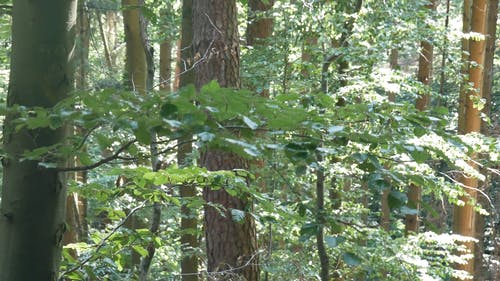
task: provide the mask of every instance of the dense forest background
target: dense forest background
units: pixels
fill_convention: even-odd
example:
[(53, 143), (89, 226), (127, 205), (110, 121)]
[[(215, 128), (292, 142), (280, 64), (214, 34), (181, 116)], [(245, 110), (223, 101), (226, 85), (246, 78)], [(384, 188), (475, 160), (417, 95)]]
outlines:
[(0, 0), (0, 93), (3, 130), (0, 226), (0, 280), (186, 280), (500, 280), (500, 200), (499, 155), (500, 53), (497, 0), (121, 0), (54, 0), (48, 1)]

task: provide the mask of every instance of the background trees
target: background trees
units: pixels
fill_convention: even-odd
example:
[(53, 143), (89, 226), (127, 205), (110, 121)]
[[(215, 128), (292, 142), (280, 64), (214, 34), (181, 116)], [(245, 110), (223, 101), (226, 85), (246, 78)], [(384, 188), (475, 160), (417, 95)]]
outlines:
[[(475, 232), (457, 232), (482, 239), (485, 248), (478, 247), (474, 258), (484, 261), (485, 269), (475, 273), (475, 279), (496, 280), (493, 266), (498, 260), (495, 227), (498, 219), (494, 206), (498, 207), (498, 87), (494, 83), (490, 94), (478, 79), (483, 71), (497, 77), (498, 63), (490, 58), (482, 68), (481, 37), (465, 22), (463, 33), (459, 32), (464, 2), (450, 0), (449, 6), (432, 1), (143, 1), (88, 0), (79, 2), (88, 17), (80, 17), (81, 46), (74, 54), (78, 55), (77, 90), (65, 98), (45, 100), (31, 98), (11, 99), (18, 91), (11, 86), (5, 120), (2, 212), (8, 209), (20, 189), (10, 187), (21, 167), (12, 168), (9, 156), (20, 141), (10, 142), (10, 132), (16, 137), (41, 132), (55, 138), (66, 127), (78, 127), (77, 134), (15, 151), (22, 165), (37, 173), (37, 188), (23, 193), (37, 196), (15, 201), (43, 218), (36, 221), (44, 231), (55, 233), (55, 224), (42, 205), (24, 205), (39, 202), (42, 176), (65, 176), (78, 171), (87, 171), (87, 181), (68, 180), (68, 189), (87, 201), (88, 238), (65, 245), (59, 279), (88, 280), (136, 280), (142, 271), (142, 279), (212, 280), (245, 278), (249, 280), (357, 280), (445, 280), (468, 277), (455, 262), (466, 264), (467, 252), (456, 248), (469, 240), (445, 233), (464, 223), (472, 227), (474, 222), (453, 214), (465, 209), (469, 219), (481, 208), (471, 199), (472, 187), (482, 188), (477, 199), (489, 197), (482, 206), (486, 224)], [(17, 55), (16, 45), (16, 19), (25, 22), (25, 14), (11, 10), (11, 2), (2, 0), (0, 4), (0, 42), (8, 48), (0, 48), (0, 86), (6, 95), (9, 74), (12, 86), (33, 79), (37, 93), (57, 93), (50, 88), (71, 85), (70, 72), (58, 85), (49, 81), (59, 72), (37, 67), (42, 56)], [(44, 240), (30, 239), (38, 232), (31, 231), (17, 240), (7, 237), (10, 212), (4, 213), (0, 226), (1, 250), (16, 244), (36, 253), (32, 241), (44, 241), (45, 252), (54, 252), (53, 265), (39, 264), (37, 270), (57, 267), (57, 244)], [(53, 18), (51, 32), (40, 32), (29, 40), (57, 38), (63, 40), (66, 21), (57, 23)], [(148, 261), (154, 251), (150, 269), (139, 271), (133, 256)], [(60, 48), (47, 55), (53, 63), (69, 55)], [(169, 51), (174, 59), (167, 66), (169, 47), (163, 43), (181, 40)], [(64, 167), (59, 160), (77, 158), (78, 164)], [(464, 11), (474, 19), (486, 24), (486, 16)], [(421, 186), (421, 196), (413, 197), (409, 186)], [(489, 4), (484, 12), (495, 10), (496, 1), (473, 1)], [(497, 45), (487, 41), (490, 54), (496, 54)], [(136, 53), (132, 53), (132, 34), (136, 34)], [(474, 119), (474, 130), (461, 126)], [(157, 52), (149, 57), (148, 41)], [(152, 81), (153, 65), (161, 70)], [(17, 260), (4, 255), (1, 264)], [(46, 194), (43, 203), (57, 198)], [(443, 56), (445, 64), (431, 63)], [(137, 227), (126, 227), (133, 217)], [(445, 79), (430, 79), (431, 72)], [(159, 220), (157, 232), (150, 224)], [(474, 62), (461, 64), (461, 57)], [(488, 38), (493, 38), (494, 29), (490, 28)], [(9, 28), (11, 18), (14, 22), (12, 34)], [(29, 43), (21, 50), (32, 51)], [(129, 21), (134, 12), (135, 24)], [(466, 134), (471, 131), (489, 134)]]

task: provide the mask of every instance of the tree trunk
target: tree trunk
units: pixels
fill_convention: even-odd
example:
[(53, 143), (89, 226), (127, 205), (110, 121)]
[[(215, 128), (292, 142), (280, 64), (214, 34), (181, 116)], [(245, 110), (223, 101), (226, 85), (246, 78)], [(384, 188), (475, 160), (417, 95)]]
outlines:
[[(469, 61), (469, 82), (473, 85), (472, 89), (468, 90), (465, 96), (463, 110), (458, 114), (466, 114), (462, 117), (463, 121), (463, 132), (458, 133), (481, 132), (481, 124), (480, 111), (474, 105), (474, 99), (482, 97), (484, 72), (483, 72), (485, 49), (485, 40), (470, 40), (469, 43), (470, 56)], [(475, 237), (475, 212), (473, 206), (470, 205), (470, 199), (475, 200), (477, 197), (478, 179), (470, 176), (463, 175), (460, 179), (461, 183), (468, 187), (465, 189), (466, 195), (461, 198), (466, 204), (463, 206), (455, 206), (454, 210), (453, 225), (453, 231), (458, 234), (470, 237)], [(472, 4), (471, 31), (486, 35), (486, 25), (488, 1), (484, 0), (474, 0)], [(470, 259), (466, 264), (457, 265), (457, 268), (468, 272), (472, 275), (474, 274), (474, 259)], [(470, 252), (474, 254), (474, 243), (470, 242), (464, 244)], [(473, 161), (468, 164), (477, 170), (477, 166)], [(472, 155), (473, 160), (477, 155)], [(472, 62), (477, 65), (473, 66)]]
[[(16, 281), (37, 280), (55, 280), (58, 273), (63, 234), (65, 230), (64, 215), (66, 194), (65, 175), (43, 167), (35, 160), (20, 161), (24, 152), (62, 142), (65, 137), (65, 128), (53, 130), (48, 128), (15, 130), (13, 120), (18, 116), (12, 112), (7, 115), (4, 125), (4, 145), (5, 155), (2, 161), (4, 167), (2, 200), (0, 222), (0, 280)], [(71, 52), (74, 46), (74, 39), (71, 32), (75, 27), (77, 2), (69, 0), (53, 0), (50, 4), (40, 1), (17, 0), (13, 4), (12, 48), (10, 81), (7, 102), (8, 108), (15, 105), (50, 108), (66, 97), (72, 87), (73, 80), (72, 75)], [(62, 166), (64, 159), (57, 159)]]
[[(263, 47), (267, 46), (266, 40), (272, 35), (273, 27), (273, 18), (265, 14), (271, 10), (274, 4), (274, 0), (270, 0), (267, 4), (259, 0), (248, 0), (248, 22), (246, 38), (248, 46), (258, 46)], [(263, 80), (264, 86), (259, 94), (264, 97), (269, 97), (268, 82)]]
[[(466, 102), (468, 90), (468, 88), (466, 76), (468, 75), (469, 67), (469, 40), (466, 38), (462, 38), (462, 65), (461, 69), (462, 81), (460, 90), (458, 112), (458, 133), (461, 134), (465, 133)], [(464, 0), (463, 7), (463, 21), (462, 32), (467, 35), (471, 30), (471, 26), (472, 0)]]
[[(498, 0), (490, 0), (489, 3), (487, 23), (487, 36), (484, 65), (484, 74), (482, 96), (485, 101), (483, 112), (486, 116), (491, 117), (492, 88), (493, 84), (493, 67), (495, 48), (496, 35), (498, 11)], [(477, 214), (476, 219), (476, 238), (478, 242), (475, 248), (475, 268), (474, 279), (480, 281), (488, 279), (488, 271), (492, 269), (485, 263), (483, 258), (484, 252), (485, 229), (486, 217), (480, 214)], [(490, 135), (489, 124), (483, 120), (481, 130), (484, 135)], [(491, 190), (491, 182), (487, 181), (481, 186), (484, 186), (483, 192), (486, 194), (490, 194)], [(488, 199), (481, 195), (478, 199), (478, 203), (485, 207), (489, 205)]]
[[(181, 242), (183, 255), (181, 265), (182, 281), (196, 281), (199, 279), (198, 272), (198, 257), (194, 250), (199, 248), (198, 235), (196, 234), (198, 231), (198, 212), (189, 208), (184, 201), (181, 210)], [(180, 49), (178, 63), (179, 69), (183, 69), (179, 77), (179, 88), (195, 83), (194, 72), (192, 65), (194, 62), (192, 41), (193, 43), (193, 0), (183, 0), (182, 15)], [(189, 161), (189, 155), (192, 151), (191, 136), (188, 136), (178, 141), (181, 142), (177, 154), (177, 160), (180, 167), (192, 165), (191, 161)], [(186, 185), (181, 187), (180, 192), (181, 197), (187, 201), (197, 196), (196, 187), (192, 185)]]
[(160, 63), (159, 67), (160, 77), (160, 89), (166, 92), (171, 92), (172, 87), (171, 86), (171, 76), (172, 67), (171, 69), (172, 56), (171, 58), (172, 45), (170, 39), (168, 39), (163, 41), (160, 45)]
[[(259, 280), (258, 256), (255, 224), (252, 217), (247, 213), (243, 222), (232, 221), (231, 208), (247, 212), (251, 211), (251, 202), (243, 197), (232, 197), (224, 189), (214, 190), (208, 187), (204, 191), (204, 199), (213, 204), (221, 204), (224, 208), (225, 216), (221, 216), (218, 210), (206, 204), (205, 211), (205, 229), (208, 272), (221, 271), (228, 271), (224, 273), (208, 273), (217, 275), (217, 280), (227, 280), (234, 274), (242, 276), (248, 281), (254, 281)], [(236, 0), (198, 0), (193, 2), (194, 52), (205, 60), (196, 67), (195, 83), (198, 89), (212, 80), (217, 80), (221, 87), (239, 88), (240, 84), (239, 69), (239, 51)], [(200, 161), (201, 165), (209, 170), (221, 170), (244, 169), (248, 168), (248, 162), (241, 157), (232, 153), (220, 150), (208, 148), (202, 154)]]
[(126, 51), (126, 83), (128, 87), (144, 95), (146, 91), (147, 68), (146, 63), (146, 54), (143, 45), (141, 34), (140, 9), (138, 0), (122, 0), (123, 12), (123, 17), (125, 33)]
[[(421, 47), (419, 58), (419, 64), (417, 76), (418, 81), (425, 85), (424, 92), (419, 95), (416, 102), (416, 108), (420, 111), (425, 111), (429, 105), (430, 99), (430, 86), (432, 82), (433, 54), (433, 45), (428, 41), (423, 41), (420, 43)], [(410, 184), (408, 195), (408, 199), (410, 207), (419, 211), (420, 207), (421, 193), (421, 187), (414, 184)], [(405, 232), (408, 233), (412, 232), (417, 233), (419, 229), (419, 219), (418, 214), (407, 214), (405, 217)], [(436, 8), (436, 0), (433, 0), (425, 7), (433, 12)]]
[(271, 36), (273, 29), (273, 18), (265, 14), (267, 12), (272, 8), (274, 4), (274, 0), (268, 0), (266, 4), (261, 0), (248, 0), (248, 6), (249, 10), (247, 32), (247, 44), (251, 46), (262, 45), (266, 45), (265, 40)]
[[(125, 79), (126, 87), (137, 92), (141, 95), (145, 95), (147, 90), (147, 69), (146, 54), (142, 39), (141, 8), (140, 9), (141, 2), (138, 0), (122, 0), (123, 18), (125, 34), (126, 52), (126, 68)], [(124, 226), (135, 229), (145, 225), (134, 214)], [(130, 267), (133, 269), (140, 264), (141, 258), (139, 254), (132, 250), (131, 257), (131, 263)]]
[[(78, 1), (77, 14), (76, 36), (75, 81), (75, 88), (79, 90), (86, 90), (88, 87), (87, 79), (88, 67), (88, 61), (90, 37), (90, 24), (88, 14), (85, 5), (85, 1)], [(66, 221), (68, 228), (64, 235), (63, 240), (64, 245), (71, 243), (75, 243), (86, 239), (88, 234), (87, 217), (87, 200), (75, 193), (68, 194), (66, 201)], [(74, 180), (84, 183), (87, 176), (86, 171), (74, 172)], [(82, 133), (80, 129), (74, 128), (74, 134)], [(78, 166), (78, 159), (76, 159), (72, 165)], [(76, 252), (72, 252), (73, 256), (76, 256)]]

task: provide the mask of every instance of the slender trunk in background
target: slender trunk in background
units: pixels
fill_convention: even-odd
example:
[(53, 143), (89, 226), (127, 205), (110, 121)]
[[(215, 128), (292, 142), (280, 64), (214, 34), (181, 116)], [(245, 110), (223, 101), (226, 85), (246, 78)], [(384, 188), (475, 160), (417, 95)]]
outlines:
[[(125, 84), (127, 88), (136, 91), (141, 95), (145, 95), (147, 88), (147, 70), (146, 53), (143, 44), (141, 18), (140, 0), (122, 0), (123, 16), (124, 29), (125, 33), (126, 53), (126, 63)], [(135, 229), (143, 226), (136, 215), (132, 215), (126, 223), (125, 226), (131, 229)], [(131, 257), (131, 264), (127, 265), (133, 270), (139, 265), (141, 258), (139, 254), (132, 250)]]
[(440, 104), (440, 102), (444, 97), (445, 72), (446, 62), (448, 54), (447, 53), (448, 39), (447, 35), (449, 27), (450, 7), (450, 1), (452, 0), (446, 0), (446, 13), (444, 26), (444, 30), (445, 34), (443, 37), (443, 43), (442, 45), (443, 47), (441, 63), (440, 84), (439, 97), (438, 104)]
[[(265, 13), (269, 12), (271, 10), (274, 4), (274, 0), (270, 0), (266, 3), (260, 0), (248, 0), (248, 22), (246, 38), (248, 46), (260, 47), (264, 47), (268, 45), (267, 39), (272, 35), (273, 27), (273, 18)], [(263, 89), (259, 94), (264, 97), (269, 97), (268, 85), (264, 85)]]
[[(467, 95), (469, 90), (467, 82), (469, 81), (467, 77), (469, 70), (470, 65), (469, 60), (469, 52), (470, 54), (469, 46), (470, 44), (468, 38), (462, 38), (462, 56), (461, 60), (462, 62), (461, 73), (462, 77), (462, 81), (460, 89), (458, 111), (458, 134), (465, 134), (466, 103)], [(463, 20), (462, 30), (463, 34), (467, 34), (471, 32), (471, 26), (472, 0), (464, 0), (463, 5)]]
[[(381, 198), (381, 219), (380, 226), (386, 231), (390, 231), (390, 216), (389, 195), (391, 190), (390, 186), (382, 191)], [(399, 68), (399, 53), (398, 49), (391, 49), (389, 55), (389, 66), (392, 71), (397, 71)], [(388, 102), (395, 102), (395, 92), (388, 92)], [(387, 164), (386, 168), (388, 169), (389, 167)]]
[[(213, 190), (208, 186), (204, 191), (204, 199), (212, 204), (219, 204), (224, 207), (224, 217), (218, 210), (205, 204), (205, 229), (207, 260), (207, 269), (210, 274), (215, 274), (218, 280), (228, 280), (232, 275), (237, 274), (249, 281), (259, 281), (258, 253), (255, 224), (252, 216), (247, 213), (252, 211), (252, 202), (244, 195), (234, 197), (228, 194), (225, 189)], [(198, 89), (209, 82), (215, 79), (221, 87), (240, 88), (239, 67), (239, 43), (236, 0), (196, 0), (193, 4), (193, 25), (194, 37), (193, 41), (195, 53), (202, 55), (209, 52), (202, 63), (199, 63), (195, 69), (195, 83)], [(201, 165), (211, 171), (220, 170), (248, 169), (248, 161), (234, 153), (208, 147), (202, 153), (200, 161)], [(232, 220), (231, 209), (237, 209), (246, 213), (245, 217), (242, 222), (236, 222)], [(214, 273), (228, 270), (228, 273)]]
[[(269, 44), (268, 40), (272, 35), (274, 22), (272, 17), (267, 14), (273, 8), (274, 0), (271, 0), (265, 3), (260, 0), (249, 0), (248, 5), (248, 22), (246, 34), (247, 45), (257, 48), (266, 48)], [(270, 223), (268, 228), (269, 232), (269, 245), (267, 250), (266, 259), (270, 258), (272, 251), (272, 226)], [(260, 81), (264, 84), (260, 93), (259, 94), (263, 97), (269, 97), (269, 81)], [(265, 163), (263, 159), (255, 160), (253, 164), (260, 169), (264, 168)], [(266, 192), (267, 190), (266, 184), (263, 180), (261, 183), (261, 192)], [(269, 278), (269, 272), (266, 271), (264, 278), (267, 281)], [(263, 134), (259, 133), (257, 134), (261, 135)]]
[(171, 84), (172, 69), (171, 66), (172, 59), (171, 55), (172, 47), (171, 41), (172, 40), (168, 39), (161, 42), (160, 47), (160, 60), (159, 64), (160, 79), (159, 84), (161, 90), (167, 93), (171, 92), (172, 89)]
[[(472, 84), (472, 89), (467, 89), (464, 100), (465, 104), (459, 114), (466, 115), (461, 117), (463, 121), (463, 127), (459, 127), (459, 133), (464, 134), (481, 131), (481, 122), (480, 111), (474, 105), (476, 99), (482, 98), (484, 75), (483, 69), (484, 65), (485, 45), (485, 40), (475, 40), (471, 39), (468, 46), (470, 51), (469, 62), (469, 77), (468, 82)], [(477, 200), (478, 179), (467, 175), (460, 176), (460, 182), (467, 187), (463, 191), (467, 194), (459, 199), (465, 202), (465, 206), (455, 206), (453, 220), (453, 229), (454, 233), (469, 237), (475, 237), (475, 215), (474, 207), (470, 205), (470, 200)], [(485, 36), (487, 31), (486, 25), (488, 2), (487, 0), (473, 0), (471, 18), (471, 31), (481, 34)], [(458, 264), (455, 268), (466, 271), (472, 275), (474, 274), (474, 257), (465, 264)], [(475, 253), (475, 246), (473, 242), (468, 242), (464, 244), (472, 254)], [(468, 164), (477, 169), (477, 165), (472, 161)], [(477, 159), (477, 155), (473, 154), (472, 159)]]
[[(0, 280), (13, 281), (42, 280), (56, 280), (58, 275), (63, 235), (66, 228), (64, 223), (66, 194), (65, 175), (53, 170), (42, 167), (37, 160), (21, 160), (23, 152), (63, 142), (66, 135), (66, 128), (53, 129), (47, 128), (15, 130), (14, 120), (18, 115), (12, 111), (7, 114), (4, 124), (3, 138), (5, 155), (2, 160), (3, 168), (3, 188), (0, 212)], [(49, 5), (43, 1), (16, 0), (13, 5), (12, 16), (12, 43), (11, 66), (7, 107), (18, 105), (28, 107), (41, 107), (49, 109), (66, 97), (72, 88), (73, 72), (71, 57), (75, 42), (72, 34), (75, 29), (77, 1), (69, 0), (53, 0)], [(65, 165), (65, 159), (57, 159), (59, 165)]]
[[(430, 86), (432, 82), (433, 54), (433, 46), (430, 42), (430, 40), (424, 40), (426, 41), (421, 41), (420, 46), (419, 60), (417, 78), (424, 86), (424, 93), (420, 93), (420, 94), (416, 101), (416, 108), (420, 111), (425, 111), (429, 105), (430, 99)], [(421, 191), (421, 187), (412, 183), (409, 187), (408, 196), (408, 203), (411, 208), (417, 210), (418, 213), (420, 209)], [(407, 234), (411, 232), (417, 233), (419, 229), (419, 219), (418, 214), (407, 214), (405, 217), (405, 231)], [(425, 7), (433, 12), (436, 8), (436, 0), (433, 0)]]
[[(199, 247), (198, 234), (198, 212), (188, 207), (188, 201), (195, 198), (197, 195), (196, 187), (192, 185), (185, 185), (180, 188), (180, 195), (184, 200), (181, 209), (181, 238), (182, 256), (181, 265), (182, 281), (195, 281), (199, 280), (198, 269), (198, 257), (195, 250)], [(193, 0), (183, 0), (181, 30), (181, 37), (178, 55), (177, 69), (179, 69), (178, 78), (178, 87), (181, 88), (195, 83), (194, 74), (194, 70), (191, 69), (194, 62), (193, 49)], [(190, 155), (192, 152), (191, 136), (187, 136), (179, 140), (179, 145), (177, 155), (177, 160), (179, 167), (183, 167), (191, 165)]]
[(125, 32), (126, 54), (126, 83), (127, 87), (140, 93), (141, 94), (145, 94), (146, 88), (147, 70), (146, 59), (146, 54), (144, 50), (141, 34), (140, 11), (138, 0), (122, 0), (124, 28)]
[[(85, 0), (78, 1), (77, 13), (76, 36), (75, 69), (75, 89), (80, 90), (86, 90), (88, 87), (87, 83), (88, 63), (90, 36), (90, 24), (88, 12), (85, 5)], [(68, 195), (66, 201), (66, 222), (68, 229), (64, 234), (63, 241), (64, 245), (78, 242), (86, 240), (88, 235), (87, 214), (87, 200), (75, 192)], [(86, 183), (87, 174), (85, 170), (80, 172), (75, 172), (73, 180), (82, 183)], [(74, 128), (74, 134), (79, 134), (81, 133), (79, 128)], [(72, 165), (77, 166), (79, 162), (76, 158)], [(72, 251), (71, 254), (76, 258), (76, 251)]]
[[(493, 83), (493, 67), (497, 26), (498, 10), (498, 0), (490, 0), (489, 2), (487, 24), (487, 34), (485, 54), (485, 58), (483, 68), (484, 74), (482, 96), (485, 102), (483, 113), (487, 116), (491, 118), (492, 91)], [(474, 276), (477, 281), (489, 280), (495, 280), (489, 274), (492, 266), (486, 263), (483, 257), (485, 249), (484, 245), (485, 235), (485, 225), (487, 217), (477, 213), (476, 218), (476, 239), (478, 239), (478, 243), (476, 244), (474, 257), (475, 271)], [(487, 180), (482, 185), (482, 191), (486, 194), (491, 195), (491, 178), (487, 176)], [(483, 120), (481, 126), (482, 133), (487, 136), (490, 135), (490, 125)], [(478, 198), (478, 202), (486, 209), (490, 204), (485, 196), (481, 195)], [(489, 173), (486, 171), (481, 171), (485, 174)], [(491, 177), (495, 176), (492, 172)]]
[(97, 10), (96, 15), (98, 23), (99, 31), (101, 38), (103, 46), (105, 59), (107, 67), (108, 67), (108, 71), (111, 72), (113, 71), (113, 67), (111, 55), (108, 38), (107, 39), (107, 34), (105, 33), (102, 21), (102, 14), (98, 11)]

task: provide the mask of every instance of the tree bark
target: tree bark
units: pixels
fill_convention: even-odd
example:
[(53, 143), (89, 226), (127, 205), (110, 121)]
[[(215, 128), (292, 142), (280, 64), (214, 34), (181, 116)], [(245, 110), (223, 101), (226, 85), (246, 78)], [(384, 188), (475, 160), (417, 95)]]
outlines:
[[(199, 279), (198, 270), (198, 257), (194, 250), (199, 248), (198, 235), (196, 234), (198, 231), (198, 212), (188, 207), (185, 202), (181, 207), (181, 240), (183, 256), (181, 262), (182, 281), (196, 281)], [(194, 62), (193, 53), (193, 0), (183, 0), (182, 15), (180, 48), (178, 64), (179, 69), (183, 69), (183, 73), (179, 77), (179, 88), (195, 83), (194, 70), (191, 69)], [(191, 136), (187, 136), (178, 141), (185, 144), (179, 145), (179, 149), (177, 153), (177, 160), (180, 167), (192, 165), (189, 156), (192, 153)], [(187, 201), (196, 197), (197, 195), (196, 187), (192, 185), (186, 185), (181, 187), (180, 192), (181, 197)]]
[[(75, 81), (75, 88), (79, 90), (87, 90), (88, 86), (87, 78), (88, 70), (88, 61), (90, 37), (90, 24), (87, 10), (85, 6), (85, 1), (78, 1), (77, 14), (76, 36)], [(68, 195), (66, 201), (66, 221), (68, 228), (64, 235), (63, 240), (64, 245), (71, 243), (75, 243), (86, 239), (88, 234), (87, 215), (87, 200), (75, 192)], [(86, 171), (82, 171), (73, 173), (74, 180), (82, 183), (86, 182), (87, 175)], [(82, 133), (79, 128), (73, 128), (74, 134)], [(73, 165), (77, 167), (79, 162), (76, 158)], [(76, 257), (76, 252), (72, 252), (72, 256)]]
[[(467, 94), (468, 90), (467, 88), (468, 86), (466, 82), (468, 81), (467, 77), (469, 69), (469, 40), (466, 38), (462, 38), (462, 65), (461, 70), (462, 80), (459, 97), (458, 116), (458, 134), (464, 134), (465, 130), (466, 104)], [(467, 35), (471, 30), (471, 26), (472, 0), (464, 0), (463, 5), (463, 19), (462, 32)]]
[[(482, 97), (485, 101), (483, 112), (486, 116), (491, 117), (492, 90), (493, 82), (493, 67), (495, 48), (498, 12), (498, 0), (490, 0), (489, 2), (487, 24), (487, 36), (484, 65), (484, 75), (482, 91)], [(488, 271), (492, 269), (485, 263), (483, 258), (484, 252), (485, 229), (486, 217), (480, 214), (477, 214), (476, 219), (476, 238), (478, 242), (475, 248), (475, 254), (474, 258), (475, 270), (474, 276), (475, 280), (482, 281), (488, 279)], [(490, 127), (488, 123), (482, 120), (481, 130), (484, 135), (490, 135)], [(491, 190), (491, 179), (482, 185), (484, 187), (483, 192), (486, 194), (490, 194)], [(489, 202), (485, 196), (481, 195), (478, 199), (478, 202), (484, 207), (488, 206)]]
[(142, 94), (145, 94), (146, 90), (147, 69), (146, 62), (146, 54), (143, 45), (141, 34), (140, 9), (138, 0), (122, 0), (124, 28), (125, 30), (126, 54), (126, 83), (129, 88)]
[[(125, 83), (127, 88), (137, 92), (141, 95), (145, 95), (147, 91), (147, 83), (148, 75), (147, 68), (146, 51), (144, 45), (142, 34), (141, 13), (141, 4), (140, 0), (122, 0), (123, 16), (123, 20), (125, 33), (126, 53), (126, 64)], [(136, 229), (145, 224), (139, 220), (137, 216), (133, 215), (125, 225), (131, 229)], [(139, 266), (141, 259), (139, 254), (132, 250), (131, 255), (131, 262), (130, 266), (132, 270)]]
[[(484, 76), (483, 68), (484, 66), (485, 44), (485, 40), (470, 40), (469, 42), (469, 49), (470, 53), (469, 62), (469, 82), (473, 85), (472, 89), (467, 89), (465, 96), (463, 111), (458, 113), (466, 116), (462, 116), (463, 121), (462, 128), (459, 127), (459, 133), (481, 132), (481, 123), (480, 112), (477, 107), (474, 107), (474, 99), (482, 97)], [(464, 175), (460, 177), (461, 183), (468, 187), (463, 190), (467, 194), (460, 199), (465, 202), (465, 206), (454, 206), (453, 228), (454, 233), (464, 236), (475, 237), (475, 212), (473, 206), (470, 205), (470, 200), (476, 200), (477, 197), (478, 179), (471, 176)], [(484, 0), (473, 0), (472, 4), (471, 23), (471, 31), (486, 36), (486, 25), (488, 1)], [(457, 268), (469, 272), (472, 276), (474, 273), (474, 259), (470, 259), (466, 264), (457, 265)], [(464, 244), (470, 252), (474, 254), (475, 246), (473, 242), (468, 242)], [(477, 170), (477, 166), (473, 161), (468, 164)], [(477, 155), (472, 155), (473, 160)]]
[[(420, 46), (419, 64), (418, 68), (417, 79), (425, 86), (424, 91), (426, 92), (420, 94), (416, 101), (416, 108), (420, 111), (425, 111), (429, 105), (430, 99), (430, 86), (432, 82), (433, 54), (433, 45), (428, 41), (421, 41)], [(410, 207), (419, 211), (420, 209), (421, 191), (421, 187), (414, 184), (410, 184), (408, 195), (408, 199)], [(418, 214), (407, 214), (405, 217), (405, 232), (408, 233), (412, 232), (417, 233), (419, 229), (419, 219)], [(436, 0), (433, 0), (425, 7), (433, 12), (437, 6)]]
[(266, 45), (264, 41), (271, 36), (273, 29), (273, 18), (265, 14), (267, 12), (272, 8), (274, 4), (274, 0), (270, 0), (265, 3), (261, 0), (248, 0), (248, 6), (249, 10), (247, 32), (247, 44), (251, 46), (262, 45)]
[[(230, 196), (224, 189), (213, 190), (209, 187), (204, 189), (204, 199), (213, 204), (221, 204), (224, 208), (225, 216), (221, 216), (218, 210), (206, 204), (205, 211), (205, 228), (207, 259), (207, 269), (210, 274), (216, 274), (218, 280), (228, 280), (234, 274), (242, 276), (248, 281), (259, 281), (259, 273), (256, 232), (253, 218), (246, 212), (251, 212), (252, 204), (244, 195), (237, 197)], [(239, 67), (239, 51), (236, 0), (198, 0), (193, 3), (193, 16), (195, 57), (199, 57), (202, 61), (195, 69), (195, 83), (198, 89), (212, 80), (216, 79), (221, 87), (240, 88)], [(200, 161), (201, 165), (209, 170), (221, 170), (244, 169), (248, 168), (248, 162), (241, 157), (232, 153), (211, 148), (207, 148), (202, 154)], [(247, 213), (243, 222), (236, 222), (232, 220), (231, 209), (236, 209)]]
[[(2, 161), (4, 167), (2, 202), (0, 210), (0, 280), (18, 281), (35, 280), (56, 280), (58, 272), (63, 234), (65, 230), (64, 215), (66, 194), (65, 175), (41, 166), (37, 160), (21, 161), (23, 153), (34, 149), (59, 143), (65, 139), (66, 128), (60, 128), (55, 130), (47, 128), (15, 130), (13, 120), (18, 116), (11, 111), (7, 115), (4, 125), (4, 145), (5, 155)], [(40, 1), (17, 0), (13, 4), (12, 49), (10, 79), (7, 106), (11, 108), (15, 105), (50, 108), (66, 97), (72, 87), (73, 79), (73, 69), (71, 61), (71, 52), (74, 47), (73, 31), (76, 23), (76, 1), (66, 0), (53, 0), (50, 4)], [(61, 164), (65, 159), (53, 159)]]

